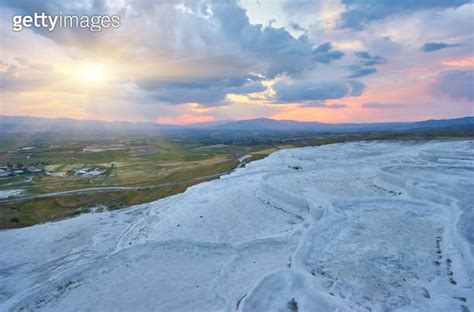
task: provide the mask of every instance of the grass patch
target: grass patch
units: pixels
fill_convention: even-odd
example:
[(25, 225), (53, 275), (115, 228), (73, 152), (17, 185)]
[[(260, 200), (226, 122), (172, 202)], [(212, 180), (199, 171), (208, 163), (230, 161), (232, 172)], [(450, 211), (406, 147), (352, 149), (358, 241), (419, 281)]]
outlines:
[(87, 194), (73, 195), (50, 198), (44, 198), (21, 202), (8, 204), (3, 204), (0, 208), (0, 229), (8, 229), (25, 227), (46, 222), (59, 220), (76, 216), (82, 213), (89, 212), (91, 208), (100, 205), (106, 206), (108, 210), (113, 210), (153, 201), (183, 192), (190, 186), (191, 186), (203, 181), (193, 181), (191, 182), (184, 182), (176, 185), (142, 190), (135, 190), (115, 192), (106, 192)]

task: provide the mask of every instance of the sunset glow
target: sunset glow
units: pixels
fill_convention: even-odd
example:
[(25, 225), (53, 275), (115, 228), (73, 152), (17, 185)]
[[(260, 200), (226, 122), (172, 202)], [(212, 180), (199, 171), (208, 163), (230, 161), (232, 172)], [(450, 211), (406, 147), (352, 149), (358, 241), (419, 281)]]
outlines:
[[(350, 122), (405, 121), (423, 118), (451, 118), (474, 114), (474, 100), (472, 82), (474, 64), (473, 21), (474, 4), (467, 1), (411, 7), (384, 2), (369, 15), (362, 13), (367, 9), (363, 2), (350, 5), (338, 0), (327, 0), (320, 2), (305, 2), (298, 6), (283, 2), (225, 1), (192, 3), (160, 2), (148, 10), (138, 1), (125, 1), (93, 7), (61, 1), (51, 8), (40, 2), (30, 6), (18, 4), (2, 4), (1, 23), (0, 90), (2, 115), (13, 115), (108, 120), (146, 121), (181, 124), (227, 119), (270, 118), (328, 122)], [(120, 27), (93, 32), (87, 30), (61, 29), (50, 32), (27, 27), (16, 33), (11, 28), (11, 15), (27, 13), (33, 6), (35, 11), (46, 11), (55, 6), (63, 12), (79, 10), (82, 15), (118, 13), (121, 17)], [(435, 18), (443, 22), (434, 25)], [(398, 11), (404, 14), (389, 13)]]
[(106, 73), (105, 73), (103, 68), (99, 66), (95, 66), (93, 65), (83, 69), (81, 72), (81, 79), (87, 83), (94, 84), (98, 84), (105, 81), (106, 79)]

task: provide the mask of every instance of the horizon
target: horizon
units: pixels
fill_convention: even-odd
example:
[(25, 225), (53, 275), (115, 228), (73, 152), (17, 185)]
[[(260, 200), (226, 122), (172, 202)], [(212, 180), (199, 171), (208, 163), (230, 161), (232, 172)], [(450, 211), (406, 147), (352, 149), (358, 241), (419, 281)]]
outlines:
[[(103, 121), (149, 122), (181, 126), (225, 120), (245, 120), (263, 118), (334, 124), (356, 123), (410, 122), (436, 119), (451, 119), (474, 115), (474, 3), (467, 0), (427, 1), (422, 4), (404, 4), (381, 1), (372, 6), (363, 1), (331, 0), (292, 3), (281, 1), (263, 3), (245, 0), (157, 3), (150, 10), (145, 3), (129, 0), (114, 4), (103, 1), (78, 1), (73, 3), (58, 0), (46, 2), (1, 1), (0, 115)], [(37, 13), (56, 14), (120, 16), (120, 25), (95, 32), (88, 29), (58, 28), (51, 31), (34, 27), (15, 30), (14, 17)]]
[[(39, 117), (35, 116), (13, 115), (0, 115), (0, 117), (25, 118), (33, 118), (51, 120), (71, 120), (76, 121), (112, 123), (120, 123), (143, 124), (150, 124), (166, 126), (187, 127), (195, 125), (210, 124), (217, 123), (221, 122), (223, 124), (243, 121), (266, 120), (288, 122), (311, 123), (318, 123), (322, 124), (335, 125), (350, 124), (350, 122), (344, 123), (328, 123), (317, 121), (303, 121), (288, 119), (277, 119), (265, 117), (246, 119), (233, 119), (222, 120), (207, 122), (201, 122), (182, 124), (170, 124), (160, 123), (152, 121), (138, 121), (116, 120), (83, 119), (74, 118), (68, 117)], [(386, 123), (412, 123), (432, 121), (455, 120), (469, 118), (474, 118), (474, 115), (466, 115), (454, 118), (443, 118), (414, 120), (400, 121), (378, 122), (355, 122), (351, 124), (376, 124), (379, 123), (383, 124)]]

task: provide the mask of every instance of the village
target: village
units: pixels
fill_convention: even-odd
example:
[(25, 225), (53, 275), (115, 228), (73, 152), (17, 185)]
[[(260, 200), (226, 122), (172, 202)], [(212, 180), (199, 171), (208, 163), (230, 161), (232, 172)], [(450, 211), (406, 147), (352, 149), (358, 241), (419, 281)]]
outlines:
[(46, 171), (42, 168), (48, 163), (44, 162), (36, 162), (38, 163), (22, 164), (23, 163), (11, 164), (9, 163), (5, 165), (1, 165), (0, 168), (0, 177), (18, 176), (28, 174), (34, 174), (43, 173)]
[[(45, 162), (36, 162), (38, 163), (24, 164), (21, 163), (15, 164), (0, 165), (0, 177), (8, 177), (24, 175), (29, 174), (35, 174), (44, 173), (50, 175), (53, 173), (46, 171), (43, 167), (49, 164)], [(82, 176), (86, 177), (102, 175), (106, 172), (106, 169), (97, 167), (85, 167), (73, 170), (71, 174), (78, 176)]]

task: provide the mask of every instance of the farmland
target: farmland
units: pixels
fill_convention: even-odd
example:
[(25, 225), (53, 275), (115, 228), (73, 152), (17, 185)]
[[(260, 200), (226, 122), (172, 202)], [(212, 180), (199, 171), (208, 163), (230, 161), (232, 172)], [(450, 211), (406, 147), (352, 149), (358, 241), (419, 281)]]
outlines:
[[(228, 172), (239, 165), (239, 158), (248, 154), (247, 161), (262, 158), (278, 148), (270, 149), (268, 144), (241, 145), (237, 144), (216, 144), (188, 138), (182, 139), (178, 138), (148, 137), (144, 136), (105, 140), (95, 139), (91, 141), (82, 139), (70, 140), (13, 139), (3, 138), (0, 149), (0, 165), (11, 174), (0, 178), (0, 193), (7, 194), (0, 202), (0, 228), (16, 228), (69, 217), (100, 208), (105, 209), (114, 209), (148, 202), (184, 191), (187, 187), (216, 177), (220, 174)], [(40, 171), (34, 173), (17, 169), (33, 167)], [(67, 193), (76, 190), (91, 190), (77, 193)], [(9, 193), (17, 196), (8, 197)]]

